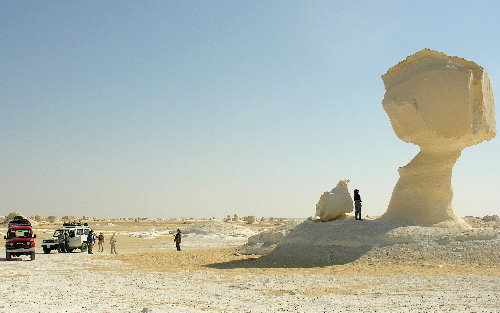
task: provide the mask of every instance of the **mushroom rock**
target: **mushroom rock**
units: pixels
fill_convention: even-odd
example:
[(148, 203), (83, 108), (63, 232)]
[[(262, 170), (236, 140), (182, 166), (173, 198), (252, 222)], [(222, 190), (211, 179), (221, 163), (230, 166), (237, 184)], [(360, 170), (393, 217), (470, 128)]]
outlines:
[(329, 192), (324, 192), (321, 196), (316, 206), (316, 215), (323, 221), (327, 221), (336, 219), (342, 217), (346, 213), (353, 212), (353, 201), (348, 189), (347, 185), (350, 180), (340, 180), (336, 187)]
[(452, 168), (464, 148), (492, 139), (496, 134), (495, 110), (493, 96), (488, 77), (484, 69), (473, 62), (457, 57), (451, 57), (437, 51), (425, 49), (410, 56), (389, 70), (382, 77), (386, 91), (382, 104), (389, 117), (396, 135), (402, 140), (420, 146), (420, 152), (406, 165), (398, 169), (400, 177), (393, 191), (387, 211), (381, 216), (380, 220), (400, 224), (426, 226), (435, 224), (467, 227), (465, 222), (455, 214), (451, 204), (453, 195), (451, 183)]

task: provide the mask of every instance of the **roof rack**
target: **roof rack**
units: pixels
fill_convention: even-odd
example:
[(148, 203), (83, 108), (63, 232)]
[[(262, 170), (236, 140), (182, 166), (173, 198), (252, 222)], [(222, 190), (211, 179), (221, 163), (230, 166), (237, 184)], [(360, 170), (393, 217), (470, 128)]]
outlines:
[(29, 220), (21, 216), (15, 216), (8, 224), (9, 227), (16, 226), (31, 226), (31, 224)]

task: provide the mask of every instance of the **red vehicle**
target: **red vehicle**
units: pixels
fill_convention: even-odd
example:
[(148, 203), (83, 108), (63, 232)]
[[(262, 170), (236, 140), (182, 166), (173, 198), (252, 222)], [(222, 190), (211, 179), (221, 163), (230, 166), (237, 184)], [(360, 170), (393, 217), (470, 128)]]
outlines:
[(6, 241), (6, 261), (11, 260), (12, 256), (17, 257), (23, 255), (30, 255), (31, 260), (35, 260), (35, 240), (36, 236), (33, 232), (31, 224), (29, 221), (21, 216), (15, 216), (13, 220), (9, 222), (7, 236), (3, 236)]

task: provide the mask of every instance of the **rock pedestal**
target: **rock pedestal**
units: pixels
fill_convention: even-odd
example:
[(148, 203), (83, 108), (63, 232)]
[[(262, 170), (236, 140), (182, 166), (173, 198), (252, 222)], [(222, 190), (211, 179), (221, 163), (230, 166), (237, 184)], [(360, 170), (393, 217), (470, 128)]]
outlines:
[(465, 148), (493, 138), (496, 134), (494, 101), (488, 77), (483, 68), (472, 62), (456, 57), (450, 57), (440, 52), (425, 49), (409, 57), (392, 68), (382, 77), (385, 85), (386, 91), (382, 104), (391, 121), (395, 133), (401, 140), (418, 145), (421, 150), (409, 164), (399, 169), (400, 178), (394, 190), (387, 211), (379, 220), (402, 224), (425, 226), (439, 224), (466, 226), (465, 222), (455, 214), (451, 204), (453, 195), (451, 183), (452, 169), (461, 152)]

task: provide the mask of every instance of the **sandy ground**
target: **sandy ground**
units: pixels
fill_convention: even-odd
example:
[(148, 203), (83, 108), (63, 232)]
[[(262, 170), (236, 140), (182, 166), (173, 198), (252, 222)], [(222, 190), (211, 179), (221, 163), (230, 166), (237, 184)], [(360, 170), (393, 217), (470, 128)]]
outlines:
[[(500, 312), (500, 271), (496, 241), (488, 250), (491, 254), (453, 258), (442, 257), (427, 245), (423, 248), (410, 245), (398, 245), (377, 248), (346, 264), (310, 267), (299, 262), (278, 262), (276, 258), (241, 255), (236, 248), (247, 241), (245, 236), (185, 235), (181, 252), (175, 251), (172, 235), (168, 234), (169, 230), (190, 227), (186, 224), (150, 225), (133, 223), (108, 227), (94, 227), (98, 232), (102, 230), (108, 238), (111, 232), (118, 232), (117, 256), (109, 254), (107, 240), (104, 253), (37, 254), (35, 262), (24, 258), (9, 262), (1, 261), (0, 312), (283, 312)], [(276, 227), (270, 225), (252, 225), (252, 230)], [(38, 230), (37, 242), (47, 235)], [(414, 257), (412, 249), (419, 249), (418, 259)], [(49, 227), (43, 225), (39, 228), (51, 233)], [(422, 252), (429, 249), (429, 254), (422, 258)], [(415, 234), (415, 229), (403, 230)], [(4, 249), (0, 248), (0, 255), (4, 256)]]

